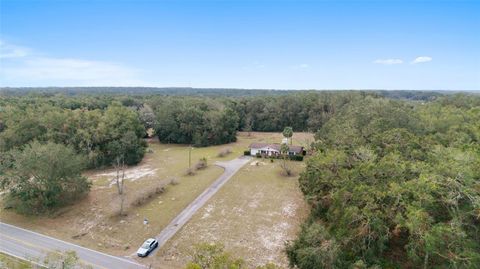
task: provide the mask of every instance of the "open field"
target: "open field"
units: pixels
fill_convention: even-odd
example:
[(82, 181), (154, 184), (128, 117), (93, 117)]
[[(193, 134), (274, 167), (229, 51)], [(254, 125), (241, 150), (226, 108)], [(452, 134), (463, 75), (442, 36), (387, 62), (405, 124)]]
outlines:
[[(210, 165), (206, 169), (199, 171), (193, 176), (184, 176), (185, 171), (188, 167), (188, 150), (186, 146), (170, 145), (165, 145), (152, 141), (148, 146), (154, 153), (147, 153), (144, 159), (139, 165), (126, 169), (126, 204), (129, 208), (127, 211), (128, 215), (120, 218), (114, 215), (118, 208), (118, 198), (115, 186), (111, 186), (112, 172), (114, 175), (114, 170), (89, 171), (85, 174), (93, 181), (92, 190), (86, 198), (74, 205), (63, 208), (53, 216), (43, 217), (30, 216), (30, 217), (19, 215), (9, 210), (2, 210), (1, 215), (2, 221), (39, 232), (84, 246), (116, 255), (128, 255), (134, 252), (144, 239), (157, 234), (184, 208), (208, 186), (223, 172), (222, 168)], [(138, 207), (130, 205), (137, 193), (149, 188), (153, 188), (161, 184), (165, 184), (166, 190), (143, 205)], [(203, 149), (192, 151), (192, 161), (193, 165), (203, 154)], [(175, 177), (179, 184), (170, 186), (169, 181)], [(143, 225), (144, 217), (149, 220), (149, 225)]]
[[(212, 164), (217, 160), (231, 160), (241, 155), (251, 142), (281, 142), (282, 135), (278, 133), (239, 133), (237, 142), (223, 145), (192, 149), (191, 154), (192, 166), (202, 157), (207, 157), (209, 166), (192, 176), (186, 176), (185, 172), (188, 167), (189, 147), (184, 145), (161, 144), (155, 139), (149, 140), (149, 152), (140, 164), (126, 170), (126, 195), (127, 216), (123, 217), (116, 216), (119, 200), (112, 180), (115, 174), (113, 169), (87, 171), (85, 175), (91, 179), (93, 184), (91, 192), (81, 201), (73, 205), (63, 208), (51, 216), (23, 216), (2, 208), (0, 215), (2, 221), (110, 254), (125, 256), (131, 256), (145, 238), (157, 235), (172, 219), (223, 173), (223, 169)], [(298, 194), (295, 178), (279, 178), (276, 163), (257, 167), (248, 165), (238, 173), (248, 178), (247, 181), (238, 180), (236, 175), (232, 180), (237, 183), (227, 183), (214, 198), (215, 205), (219, 203), (218, 199), (224, 199), (224, 210), (239, 207), (238, 202), (251, 200), (252, 189), (258, 193), (265, 192), (264, 196), (269, 199), (271, 187), (276, 185), (277, 191), (284, 191), (289, 195), (293, 193), (293, 197)], [(141, 206), (130, 205), (138, 194), (144, 190), (154, 188), (161, 184), (165, 185), (165, 192), (157, 195)], [(271, 208), (260, 207), (245, 215), (245, 219), (255, 218), (256, 210), (262, 214), (276, 214), (274, 210), (288, 206), (288, 199), (281, 201), (271, 201)], [(294, 145), (299, 141), (308, 141), (312, 139), (311, 134), (298, 133), (294, 135)], [(218, 152), (228, 147), (232, 153), (224, 157), (218, 157)], [(232, 225), (236, 222), (245, 223), (244, 218), (228, 219), (232, 222), (225, 226)], [(231, 244), (225, 233), (225, 237), (219, 237), (227, 246)], [(259, 227), (263, 224), (252, 219), (254, 227)], [(180, 184), (168, 184), (174, 177)], [(149, 220), (149, 225), (143, 225), (144, 217)], [(203, 216), (211, 204), (201, 210)], [(258, 169), (256, 173), (248, 174), (252, 169)], [(244, 251), (245, 256), (250, 256), (251, 252)], [(267, 185), (255, 185), (257, 181)], [(198, 215), (193, 222), (197, 224)], [(257, 201), (262, 204), (263, 198)], [(189, 231), (189, 224), (185, 229)], [(294, 227), (298, 224), (292, 222)], [(239, 235), (243, 230), (239, 229)], [(167, 246), (168, 251), (172, 248)]]
[[(287, 267), (288, 263), (284, 252), (284, 242), (294, 238), (308, 211), (298, 187), (297, 176), (289, 177), (280, 176), (280, 160), (275, 160), (272, 164), (269, 160), (263, 161), (254, 157), (251, 162), (242, 168), (192, 219), (156, 256), (157, 264), (167, 265), (172, 268), (178, 268), (184, 265), (187, 261), (193, 245), (200, 243), (223, 243), (227, 251), (245, 259), (250, 266), (255, 266), (271, 262), (281, 266)], [(297, 173), (302, 169), (304, 163), (298, 162), (289, 163)], [(259, 165), (254, 164), (260, 160)]]

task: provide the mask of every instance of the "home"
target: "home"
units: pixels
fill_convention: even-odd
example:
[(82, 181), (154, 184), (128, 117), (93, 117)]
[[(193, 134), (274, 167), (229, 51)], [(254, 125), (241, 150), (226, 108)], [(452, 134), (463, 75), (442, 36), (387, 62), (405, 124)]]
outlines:
[[(265, 156), (277, 156), (281, 154), (281, 144), (277, 143), (270, 144), (268, 143), (253, 143), (249, 146), (250, 150), (250, 154), (253, 155), (257, 155), (257, 152), (258, 153)], [(303, 147), (300, 146), (288, 145), (289, 149), (288, 155), (302, 155), (304, 151)]]

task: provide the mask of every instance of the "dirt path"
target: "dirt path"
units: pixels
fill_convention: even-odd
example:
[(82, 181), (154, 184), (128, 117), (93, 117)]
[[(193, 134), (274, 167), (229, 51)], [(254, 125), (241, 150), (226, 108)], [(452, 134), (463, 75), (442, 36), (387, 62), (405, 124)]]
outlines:
[(156, 238), (159, 243), (159, 247), (155, 251), (159, 249), (182, 228), (200, 208), (202, 208), (211, 197), (244, 165), (250, 161), (250, 157), (243, 156), (236, 159), (226, 162), (216, 162), (215, 165), (222, 167), (225, 169), (224, 173), (210, 186), (201, 194), (178, 215), (166, 226)]

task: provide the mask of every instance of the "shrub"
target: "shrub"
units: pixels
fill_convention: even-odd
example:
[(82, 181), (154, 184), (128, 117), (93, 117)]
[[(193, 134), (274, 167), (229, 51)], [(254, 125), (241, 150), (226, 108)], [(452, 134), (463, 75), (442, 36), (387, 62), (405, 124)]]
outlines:
[(140, 206), (144, 204), (156, 196), (164, 192), (165, 190), (165, 183), (163, 182), (157, 185), (150, 188), (144, 189), (140, 191), (135, 193), (134, 197), (132, 199), (131, 205), (134, 206)]
[(297, 161), (303, 161), (304, 157), (303, 155), (290, 155), (289, 158), (290, 160)]
[(204, 157), (200, 159), (195, 165), (195, 170), (201, 170), (206, 168), (207, 166), (207, 159)]
[(188, 168), (185, 173), (186, 175), (191, 176), (195, 175), (195, 172), (193, 168)]
[(256, 153), (256, 157), (259, 158), (263, 157), (262, 156), (260, 153)]
[(245, 150), (244, 152), (244, 156), (250, 156), (251, 154), (250, 150)]
[(232, 152), (231, 148), (224, 148), (222, 149), (221, 149), (219, 153), (216, 155), (219, 157), (224, 157), (230, 154), (231, 152), (232, 154)]
[(246, 268), (245, 263), (242, 259), (235, 258), (232, 254), (224, 251), (223, 245), (217, 244), (211, 244), (203, 243), (194, 246), (194, 250), (191, 256), (191, 262), (187, 265), (186, 269), (213, 268), (232, 268), (239, 269)]
[(178, 178), (174, 177), (170, 179), (169, 184), (173, 186), (176, 185), (178, 185), (180, 183)]

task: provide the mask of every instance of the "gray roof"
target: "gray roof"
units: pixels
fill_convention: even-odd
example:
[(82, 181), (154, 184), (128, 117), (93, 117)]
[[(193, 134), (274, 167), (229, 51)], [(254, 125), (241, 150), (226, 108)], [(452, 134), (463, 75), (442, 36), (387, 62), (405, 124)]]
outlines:
[[(277, 143), (252, 143), (251, 145), (250, 143), (250, 148), (256, 149), (268, 147), (274, 149), (280, 152), (281, 144)], [(291, 152), (300, 153), (303, 151), (303, 147), (302, 146), (288, 145), (289, 147), (289, 151)]]

